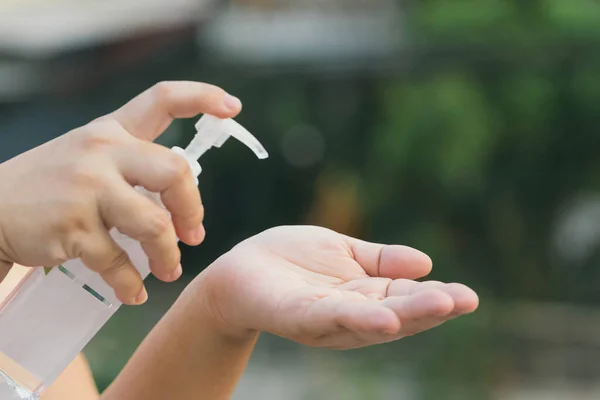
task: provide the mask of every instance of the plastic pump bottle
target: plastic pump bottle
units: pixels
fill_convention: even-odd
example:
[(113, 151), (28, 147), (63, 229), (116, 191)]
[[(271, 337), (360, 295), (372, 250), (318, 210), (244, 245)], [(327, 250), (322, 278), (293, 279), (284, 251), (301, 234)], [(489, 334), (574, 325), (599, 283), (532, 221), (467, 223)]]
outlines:
[[(42, 268), (31, 268), (20, 282), (8, 295), (0, 305), (0, 400), (38, 399), (43, 392), (62, 372), (121, 306), (112, 289), (94, 272), (90, 270), (79, 260), (71, 260), (47, 272)], [(259, 159), (267, 159), (268, 153), (253, 135), (232, 119), (221, 119), (205, 114), (196, 124), (197, 133), (186, 149), (175, 147), (171, 149), (186, 159), (197, 181), (201, 168), (197, 160), (212, 147), (221, 147), (231, 135), (251, 149)], [(150, 274), (148, 260), (139, 243), (113, 228), (109, 233), (128, 254), (133, 264), (144, 279)], [(160, 196), (140, 188), (136, 188), (160, 204)]]

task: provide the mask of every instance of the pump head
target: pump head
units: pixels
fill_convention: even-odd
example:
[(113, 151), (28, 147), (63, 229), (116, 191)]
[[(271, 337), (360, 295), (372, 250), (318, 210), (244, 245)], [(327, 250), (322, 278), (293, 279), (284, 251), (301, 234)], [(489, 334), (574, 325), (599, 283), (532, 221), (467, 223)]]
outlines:
[(248, 131), (238, 123), (232, 119), (220, 119), (211, 115), (205, 114), (199, 120), (195, 126), (197, 132), (192, 140), (185, 150), (179, 147), (173, 147), (173, 151), (182, 156), (187, 160), (194, 175), (197, 183), (197, 178), (200, 174), (202, 170), (198, 162), (201, 156), (212, 147), (220, 148), (227, 140), (231, 135), (251, 149), (259, 159), (264, 159), (268, 158), (268, 153), (257, 139)]

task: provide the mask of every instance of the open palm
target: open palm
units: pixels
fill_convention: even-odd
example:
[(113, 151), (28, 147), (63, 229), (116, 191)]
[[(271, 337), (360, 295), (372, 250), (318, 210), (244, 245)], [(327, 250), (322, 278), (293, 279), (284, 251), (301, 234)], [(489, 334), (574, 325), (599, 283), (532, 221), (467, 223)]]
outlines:
[(252, 329), (269, 332), (307, 345), (341, 349), (356, 348), (396, 340), (434, 327), (450, 319), (474, 311), (478, 305), (478, 298), (474, 291), (463, 285), (455, 283), (447, 284), (435, 281), (419, 282), (414, 280), (427, 275), (431, 269), (431, 260), (422, 252), (403, 246), (373, 244), (345, 236), (324, 228), (309, 226), (290, 226), (270, 229), (241, 243), (218, 260), (199, 277), (203, 281), (208, 281), (209, 301), (213, 312), (221, 322), (232, 329)]

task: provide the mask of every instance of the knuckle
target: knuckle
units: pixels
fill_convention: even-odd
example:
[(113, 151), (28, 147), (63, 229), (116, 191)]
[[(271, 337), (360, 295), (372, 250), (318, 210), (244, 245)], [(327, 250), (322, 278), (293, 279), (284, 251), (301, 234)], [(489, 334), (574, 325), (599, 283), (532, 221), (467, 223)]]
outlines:
[(63, 225), (65, 239), (63, 242), (63, 249), (65, 249), (67, 259), (72, 259), (81, 258), (84, 254), (86, 252), (87, 244), (89, 245), (91, 236), (89, 232), (88, 225), (83, 222), (78, 222), (80, 225)]
[(106, 267), (105, 273), (117, 274), (122, 270), (130, 266), (130, 259), (125, 251), (118, 251), (110, 257)]
[(167, 152), (171, 153), (167, 155), (164, 166), (167, 176), (173, 180), (180, 180), (187, 179), (190, 173), (190, 169), (188, 164), (186, 160), (182, 157), (170, 151)]
[(76, 189), (98, 188), (104, 186), (104, 179), (102, 171), (94, 167), (92, 163), (88, 163), (84, 160), (81, 160), (71, 167), (69, 175), (70, 175), (72, 183)]
[(51, 263), (55, 265), (60, 265), (68, 261), (70, 258), (65, 246), (58, 242), (54, 242), (49, 244), (46, 251), (47, 256)]
[(81, 131), (81, 140), (80, 144), (84, 152), (93, 152), (104, 151), (109, 147), (122, 143), (124, 137), (121, 130), (116, 122), (112, 120), (105, 120), (101, 121), (97, 121), (89, 125), (88, 128)]
[(172, 224), (171, 219), (168, 213), (163, 210), (161, 210), (148, 215), (146, 231), (143, 234), (143, 241), (153, 240), (163, 235), (170, 229)]
[(64, 205), (65, 212), (59, 214), (61, 218), (55, 218), (54, 221), (50, 222), (51, 230), (60, 237), (67, 237), (70, 243), (77, 241), (77, 237), (83, 233), (88, 233), (91, 229), (90, 213), (87, 205), (82, 201), (71, 201)]
[(162, 81), (155, 84), (151, 89), (151, 90), (156, 101), (161, 104), (166, 103), (172, 97), (174, 89), (174, 83), (169, 81)]

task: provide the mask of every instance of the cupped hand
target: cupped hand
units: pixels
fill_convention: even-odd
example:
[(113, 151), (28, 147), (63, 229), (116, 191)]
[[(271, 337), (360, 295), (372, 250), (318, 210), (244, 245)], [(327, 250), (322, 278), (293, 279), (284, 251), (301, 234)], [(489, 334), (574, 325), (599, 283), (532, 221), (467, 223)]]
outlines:
[(448, 320), (474, 311), (478, 305), (478, 298), (474, 291), (461, 284), (431, 281), (419, 282), (414, 280), (426, 276), (431, 270), (431, 261), (427, 255), (406, 246), (374, 244), (348, 237), (324, 228), (308, 226), (291, 226), (270, 229), (239, 244), (203, 272), (189, 288), (203, 301), (219, 328), (230, 335), (239, 335), (249, 331), (266, 331), (311, 346), (344, 349), (355, 348), (392, 341), (432, 328)]
[[(218, 87), (196, 82), (162, 82), (144, 92), (116, 111), (0, 165), (0, 282), (14, 263), (29, 266), (55, 266), (77, 257), (91, 269), (99, 273), (115, 291), (118, 298), (125, 304), (140, 304), (147, 298), (141, 277), (124, 252), (108, 234), (112, 227), (141, 243), (150, 261), (150, 268), (155, 276), (164, 281), (173, 281), (181, 275), (180, 254), (177, 244), (177, 237), (189, 245), (198, 245), (204, 239), (203, 210), (200, 195), (185, 159), (166, 148), (151, 142), (159, 136), (175, 118), (188, 118), (204, 112), (222, 118), (233, 117), (239, 113), (242, 103)], [(140, 185), (151, 192), (159, 193), (166, 210), (133, 188)]]

